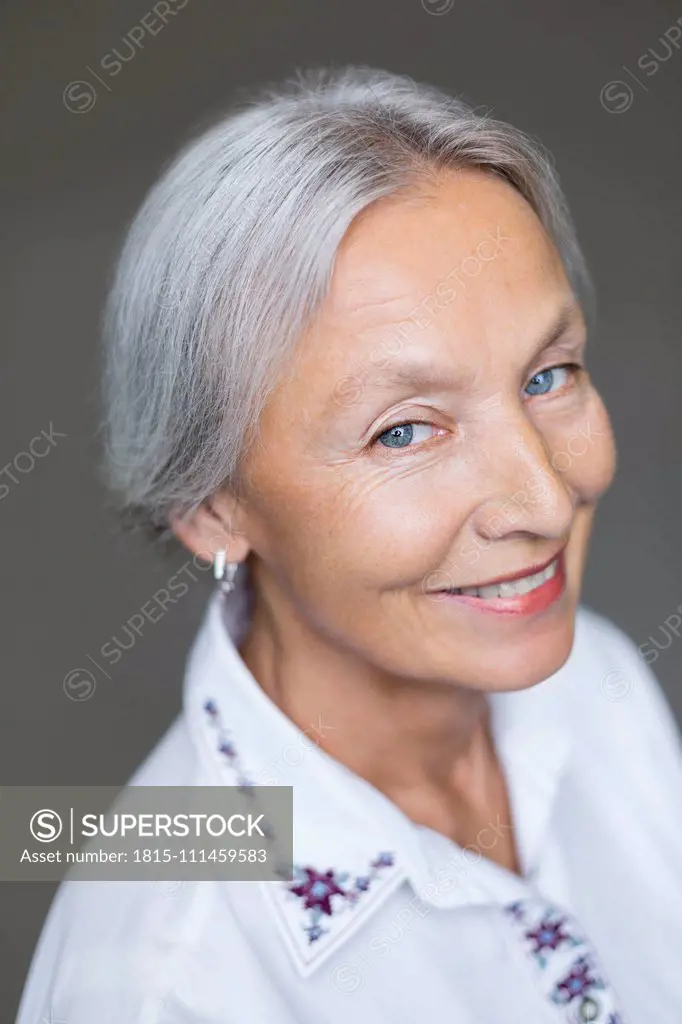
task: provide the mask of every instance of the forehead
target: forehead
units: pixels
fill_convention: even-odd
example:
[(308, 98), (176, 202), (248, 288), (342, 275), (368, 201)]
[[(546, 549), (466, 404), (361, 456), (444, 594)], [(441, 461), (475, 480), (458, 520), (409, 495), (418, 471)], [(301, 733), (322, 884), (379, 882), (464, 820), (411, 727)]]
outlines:
[[(412, 191), (377, 201), (355, 218), (338, 249), (330, 287), (322, 312), (326, 325), (363, 329), (408, 316), (417, 307), (450, 306), (449, 313), (457, 316), (465, 304), (469, 316), (494, 312), (489, 299), (495, 298), (495, 308), (505, 304), (507, 316), (513, 315), (515, 305), (521, 307), (530, 290), (537, 292), (570, 291), (558, 253), (529, 204), (510, 184), (488, 172), (468, 169), (443, 171), (427, 179)], [(465, 302), (443, 300), (454, 289)]]
[[(371, 403), (400, 395), (430, 381), (429, 387), (469, 393), (474, 401), (479, 388), (488, 389), (492, 375), (518, 374), (544, 343), (561, 335), (567, 326), (574, 343), (584, 336), (584, 321), (557, 252), (531, 207), (511, 185), (487, 172), (466, 170), (430, 176), (421, 188), (375, 202), (355, 218), (338, 249), (328, 293), (311, 327), (301, 339), (296, 351), (296, 373), (280, 388), (282, 400), (305, 405), (309, 416), (360, 416)], [(358, 401), (339, 400), (338, 389), (353, 376), (363, 381)]]

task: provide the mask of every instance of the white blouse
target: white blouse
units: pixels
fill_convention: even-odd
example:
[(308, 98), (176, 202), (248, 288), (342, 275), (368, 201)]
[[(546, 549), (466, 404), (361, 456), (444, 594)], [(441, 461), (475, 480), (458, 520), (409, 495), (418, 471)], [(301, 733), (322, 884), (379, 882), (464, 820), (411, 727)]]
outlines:
[(581, 605), (571, 657), (557, 673), (531, 689), (490, 696), (496, 748), (505, 769), (523, 878), (486, 857), (505, 825), (492, 821), (468, 849), (409, 819), (385, 795), (320, 749), (323, 721), (302, 732), (261, 690), (236, 650), (252, 608), (248, 578), (240, 568), (233, 594), (214, 593), (188, 660), (181, 713), (129, 781), (133, 785), (259, 784), (293, 786), (295, 879), (269, 882), (62, 882), (51, 905), (24, 989), (17, 1024), (349, 1024), (413, 1024), (424, 1020), (457, 1024), (543, 1024), (596, 1021), (600, 1024), (681, 1024), (682, 1011), (682, 752), (678, 729), (656, 679), (629, 638), (612, 623)]

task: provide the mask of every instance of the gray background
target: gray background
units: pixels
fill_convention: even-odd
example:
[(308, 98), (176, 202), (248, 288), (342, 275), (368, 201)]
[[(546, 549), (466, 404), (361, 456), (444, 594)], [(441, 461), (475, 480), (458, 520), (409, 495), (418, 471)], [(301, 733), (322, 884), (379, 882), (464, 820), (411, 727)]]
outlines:
[[(153, 1), (5, 0), (2, 12), (2, 93), (7, 109), (3, 162), (2, 380), (0, 466), (10, 463), (42, 429), (67, 434), (0, 501), (3, 597), (0, 705), (0, 781), (4, 784), (117, 784), (125, 780), (177, 713), (184, 657), (201, 615), (210, 582), (205, 572), (168, 611), (105, 675), (87, 661), (187, 561), (181, 549), (164, 556), (120, 535), (96, 475), (98, 428), (99, 318), (111, 265), (126, 223), (164, 163), (194, 128), (222, 110), (235, 87), (281, 77), (304, 65), (368, 63), (432, 82), (540, 137), (555, 155), (600, 297), (599, 328), (590, 341), (588, 365), (610, 408), (619, 448), (619, 473), (598, 514), (583, 600), (627, 630), (638, 644), (645, 641), (681, 603), (679, 444), (682, 428), (679, 320), (682, 49), (646, 77), (636, 62), (651, 46), (664, 57), (660, 37), (682, 14), (682, 3), (579, 0), (457, 0), (445, 14), (432, 13), (451, 0), (279, 0), (191, 0), (110, 79), (99, 64), (153, 6)], [(25, 974), (54, 885), (0, 885), (0, 1022), (12, 1022)], [(653, 666), (680, 717), (682, 640), (673, 642)], [(61, 688), (65, 674), (76, 667), (92, 668), (97, 684), (90, 700), (74, 701)], [(73, 114), (63, 103), (64, 88), (80, 78), (97, 89), (93, 109)], [(616, 78), (631, 84), (630, 109), (612, 113), (599, 101), (603, 85)]]

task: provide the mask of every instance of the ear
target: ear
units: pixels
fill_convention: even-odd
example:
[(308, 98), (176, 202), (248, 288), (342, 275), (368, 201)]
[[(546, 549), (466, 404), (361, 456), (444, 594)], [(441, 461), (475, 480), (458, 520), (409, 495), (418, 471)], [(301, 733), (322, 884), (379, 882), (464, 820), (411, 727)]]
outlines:
[(218, 550), (225, 547), (227, 553), (227, 560), (231, 562), (243, 562), (251, 549), (244, 531), (244, 511), (237, 498), (226, 492), (220, 492), (187, 514), (172, 519), (170, 525), (173, 532), (183, 545), (204, 561), (212, 563)]

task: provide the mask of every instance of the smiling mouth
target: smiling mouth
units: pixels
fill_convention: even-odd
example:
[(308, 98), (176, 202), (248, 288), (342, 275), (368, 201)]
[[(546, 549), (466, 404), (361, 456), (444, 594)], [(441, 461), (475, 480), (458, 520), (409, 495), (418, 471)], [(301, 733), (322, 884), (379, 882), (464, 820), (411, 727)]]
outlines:
[(433, 593), (445, 593), (479, 598), (488, 600), (498, 598), (512, 598), (524, 595), (539, 588), (558, 573), (560, 559), (563, 553), (563, 548), (552, 560), (539, 568), (535, 568), (523, 575), (517, 575), (512, 578), (504, 578), (481, 585), (457, 588), (443, 588)]

